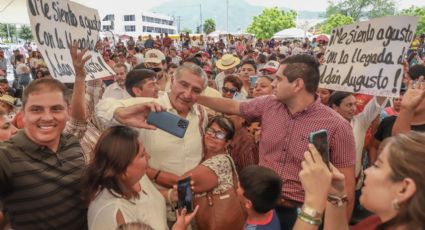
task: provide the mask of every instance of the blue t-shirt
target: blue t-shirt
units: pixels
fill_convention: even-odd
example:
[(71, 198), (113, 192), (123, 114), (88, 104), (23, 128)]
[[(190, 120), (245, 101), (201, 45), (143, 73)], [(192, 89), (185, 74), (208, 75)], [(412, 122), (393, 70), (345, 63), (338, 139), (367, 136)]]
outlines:
[(253, 222), (247, 221), (245, 225), (245, 229), (248, 230), (280, 230), (280, 223), (276, 213), (274, 210), (273, 210), (268, 213), (267, 212), (268, 217), (265, 221), (261, 222)]

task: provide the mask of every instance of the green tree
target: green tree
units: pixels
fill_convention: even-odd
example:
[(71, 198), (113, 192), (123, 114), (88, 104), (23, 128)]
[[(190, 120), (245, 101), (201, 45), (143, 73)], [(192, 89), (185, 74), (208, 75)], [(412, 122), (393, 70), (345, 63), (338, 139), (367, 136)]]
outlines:
[[(0, 22), (0, 37), (4, 38), (8, 38), (9, 34), (8, 36), (8, 28), (7, 30), (8, 25), (6, 24), (1, 24)], [(16, 38), (16, 25), (10, 24), (9, 23), (9, 29), (10, 37), (12, 40), (15, 36)]]
[(20, 38), (28, 42), (29, 40), (30, 42), (33, 38), (33, 36), (31, 30), (28, 26), (22, 26), (20, 29), (18, 34), (19, 38)]
[(295, 27), (295, 20), (297, 15), (295, 11), (289, 11), (287, 12), (279, 10), (276, 6), (272, 8), (265, 8), (260, 15), (254, 17), (251, 25), (247, 28), (247, 32), (252, 33), (258, 38), (265, 38), (267, 39), (272, 37), (275, 33), (287, 28)]
[(340, 26), (351, 24), (354, 22), (353, 18), (340, 14), (335, 14), (331, 16), (327, 18), (327, 19), (321, 27), (320, 29), (322, 34), (323, 33), (330, 34), (333, 28)]
[(204, 23), (204, 31), (207, 35), (208, 34), (215, 31), (216, 29), (216, 24), (214, 20), (209, 18), (210, 19), (206, 19)]
[(418, 35), (425, 33), (425, 7), (417, 7), (413, 6), (411, 7), (403, 10), (400, 14), (401, 15), (407, 15), (420, 17), (419, 18), (416, 33)]
[(389, 15), (394, 15), (396, 7), (395, 0), (328, 0), (329, 5), (326, 11), (326, 16), (329, 17), (335, 14), (340, 14), (351, 17), (357, 22), (361, 17), (365, 17), (369, 19)]
[(192, 32), (193, 31), (189, 28), (184, 28), (179, 32), (184, 33), (188, 32), (190, 35)]

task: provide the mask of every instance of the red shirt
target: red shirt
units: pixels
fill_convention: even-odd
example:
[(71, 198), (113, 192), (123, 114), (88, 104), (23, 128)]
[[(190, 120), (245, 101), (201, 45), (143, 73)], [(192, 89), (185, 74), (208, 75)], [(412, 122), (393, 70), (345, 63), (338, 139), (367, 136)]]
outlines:
[(304, 202), (304, 191), (298, 176), (301, 169), (301, 163), (304, 159), (304, 152), (308, 150), (309, 134), (325, 128), (328, 132), (330, 152), (330, 160), (335, 167), (340, 168), (344, 168), (354, 166), (355, 162), (355, 146), (353, 132), (349, 122), (344, 119), (332, 109), (322, 104), (319, 98), (303, 111), (291, 115), (285, 104), (276, 100), (274, 96), (262, 96), (240, 104), (240, 111), (243, 117), (249, 121), (260, 120), (262, 125), (259, 149), (259, 165), (273, 169), (283, 180), (283, 198), (299, 202)]
[(382, 223), (380, 219), (377, 215), (373, 215), (368, 217), (352, 227), (351, 226), (351, 230), (374, 230)]

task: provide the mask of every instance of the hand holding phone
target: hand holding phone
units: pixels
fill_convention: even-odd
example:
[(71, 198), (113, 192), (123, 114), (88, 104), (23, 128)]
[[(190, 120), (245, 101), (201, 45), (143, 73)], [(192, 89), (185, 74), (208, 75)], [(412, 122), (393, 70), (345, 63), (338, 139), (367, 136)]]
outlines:
[(190, 213), (193, 211), (193, 197), (192, 190), (190, 182), (191, 182), (191, 176), (186, 178), (178, 181), (177, 185), (178, 201), (178, 207), (180, 211), (184, 208), (186, 208), (187, 212)]
[(327, 130), (321, 129), (323, 130), (318, 130), (320, 131), (310, 133), (309, 140), (309, 142), (313, 144), (319, 153), (322, 157), (322, 159), (328, 167), (330, 170), (329, 159), (330, 161), (329, 150), (328, 135)]
[(189, 125), (189, 121), (180, 117), (177, 115), (167, 112), (150, 112), (148, 115), (147, 119), (147, 123), (155, 126), (162, 130), (178, 137), (183, 138), (187, 129)]

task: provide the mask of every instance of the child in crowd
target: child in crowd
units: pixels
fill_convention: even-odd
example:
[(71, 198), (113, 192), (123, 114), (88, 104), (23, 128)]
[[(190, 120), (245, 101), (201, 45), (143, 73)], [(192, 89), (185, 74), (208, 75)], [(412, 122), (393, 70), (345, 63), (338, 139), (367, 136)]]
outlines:
[(245, 227), (246, 230), (280, 230), (280, 223), (274, 208), (281, 194), (282, 182), (281, 178), (272, 170), (261, 166), (253, 165), (247, 167), (240, 172), (239, 181), (238, 193), (247, 211), (248, 217)]

